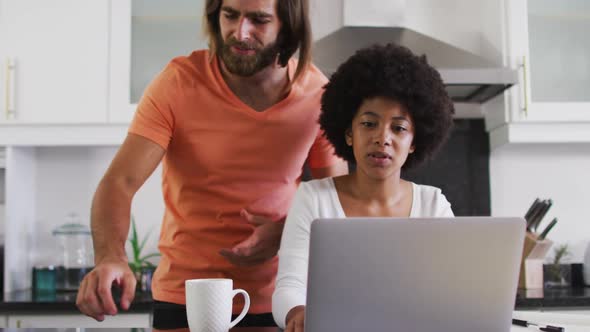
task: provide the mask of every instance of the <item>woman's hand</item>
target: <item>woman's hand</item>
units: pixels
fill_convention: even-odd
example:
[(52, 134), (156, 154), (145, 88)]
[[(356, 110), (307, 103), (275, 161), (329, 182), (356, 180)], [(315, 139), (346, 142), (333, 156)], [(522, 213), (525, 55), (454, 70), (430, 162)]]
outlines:
[(304, 332), (305, 306), (301, 305), (293, 308), (288, 312), (286, 319), (286, 325), (285, 332)]

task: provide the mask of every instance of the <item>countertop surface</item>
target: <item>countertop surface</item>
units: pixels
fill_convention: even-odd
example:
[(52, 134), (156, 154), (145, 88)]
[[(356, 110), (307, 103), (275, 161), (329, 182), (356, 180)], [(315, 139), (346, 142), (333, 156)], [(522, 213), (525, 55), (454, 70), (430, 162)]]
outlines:
[[(29, 290), (17, 291), (4, 294), (4, 298), (0, 303), (0, 311), (4, 312), (47, 311), (68, 311), (77, 312), (76, 301), (77, 292), (60, 292), (49, 294), (34, 294)], [(127, 312), (132, 313), (147, 312), (151, 311), (153, 301), (150, 293), (144, 292), (137, 292), (131, 306)], [(116, 299), (119, 296), (115, 295)]]
[[(518, 290), (515, 306), (515, 310), (529, 310), (545, 308), (550, 308), (565, 309), (572, 308), (590, 309), (590, 287), (576, 289), (568, 288), (560, 289)], [(0, 311), (8, 311), (12, 312), (19, 311), (78, 311), (75, 304), (76, 298), (76, 293), (72, 292), (68, 293), (60, 293), (44, 295), (35, 295), (29, 290), (4, 293), (4, 299), (0, 303)], [(150, 312), (153, 301), (150, 293), (140, 293), (138, 292), (128, 312)]]
[[(15, 329), (17, 328), (4, 329), (0, 328), (0, 332), (75, 332), (79, 332), (81, 329), (71, 328), (29, 328)], [(283, 330), (271, 327), (237, 327), (229, 330), (229, 332), (283, 332)], [(142, 328), (109, 328), (108, 332), (159, 332), (159, 330)], [(565, 332), (587, 332), (586, 327), (585, 326), (579, 327), (575, 327), (565, 326)], [(516, 326), (512, 326), (509, 332), (518, 332), (535, 331), (535, 329)], [(84, 328), (83, 331), (90, 332), (104, 332), (105, 328)], [(175, 332), (190, 332), (188, 328), (186, 329), (176, 329)], [(367, 331), (372, 331), (371, 327), (367, 327)], [(163, 332), (167, 330), (162, 330)]]
[(527, 290), (522, 289), (518, 289), (515, 307), (516, 310), (532, 309), (551, 308), (565, 309), (570, 308), (585, 308), (590, 309), (590, 287), (583, 288), (551, 288)]

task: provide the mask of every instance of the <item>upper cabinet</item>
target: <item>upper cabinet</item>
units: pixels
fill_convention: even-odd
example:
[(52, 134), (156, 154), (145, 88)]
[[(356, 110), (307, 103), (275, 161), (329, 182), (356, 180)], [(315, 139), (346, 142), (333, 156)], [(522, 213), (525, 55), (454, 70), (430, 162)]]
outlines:
[(111, 22), (110, 33), (111, 37), (110, 58), (110, 94), (109, 123), (127, 123), (132, 119), (136, 106), (146, 87), (155, 76), (175, 57), (189, 54), (194, 50), (208, 47), (202, 28), (202, 20), (204, 4), (204, 0), (113, 0), (111, 7)]
[(512, 66), (521, 70), (521, 81), (519, 86), (513, 88), (510, 95), (511, 122), (569, 122), (590, 121), (590, 39), (587, 35), (590, 30), (590, 0), (510, 0), (505, 2), (507, 7), (507, 44), (508, 58)]
[(523, 143), (590, 143), (590, 39), (586, 36), (590, 28), (590, 0), (503, 0), (506, 14), (503, 29), (505, 33), (505, 60), (511, 67), (519, 69), (519, 84), (513, 87), (504, 96), (497, 98), (486, 105), (486, 126), (489, 132), (491, 148), (494, 149), (506, 144)]
[(89, 0), (85, 1), (73, 0), (0, 0), (0, 106), (2, 110), (0, 117), (0, 124), (75, 124), (104, 123), (107, 119), (108, 67), (109, 33), (109, 0)]

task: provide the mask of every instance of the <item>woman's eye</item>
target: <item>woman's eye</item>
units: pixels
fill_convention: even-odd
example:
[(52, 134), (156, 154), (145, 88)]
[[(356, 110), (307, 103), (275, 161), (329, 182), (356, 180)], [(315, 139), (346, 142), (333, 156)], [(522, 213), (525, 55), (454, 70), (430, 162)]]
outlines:
[(237, 15), (233, 14), (224, 14), (224, 17), (229, 20), (233, 20), (237, 18)]
[(399, 132), (403, 132), (408, 130), (405, 127), (401, 126), (395, 126), (394, 129), (394, 131)]
[(369, 127), (370, 128), (375, 127), (375, 123), (374, 122), (364, 121), (365, 122), (361, 122), (361, 125), (365, 127)]

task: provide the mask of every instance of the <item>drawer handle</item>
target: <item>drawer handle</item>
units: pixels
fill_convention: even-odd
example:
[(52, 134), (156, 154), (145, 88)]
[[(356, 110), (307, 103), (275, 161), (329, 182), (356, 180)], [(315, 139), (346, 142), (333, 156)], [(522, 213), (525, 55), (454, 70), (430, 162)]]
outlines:
[(6, 119), (13, 119), (16, 117), (15, 102), (15, 76), (16, 66), (14, 60), (11, 58), (6, 59), (5, 92), (5, 111)]
[(528, 90), (527, 71), (527, 67), (526, 56), (523, 56), (521, 68), (522, 68), (523, 78), (523, 94), (522, 94), (524, 101), (522, 109), (524, 113), (526, 119), (527, 116), (528, 118)]

